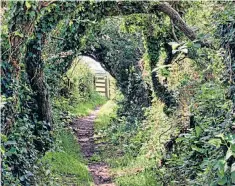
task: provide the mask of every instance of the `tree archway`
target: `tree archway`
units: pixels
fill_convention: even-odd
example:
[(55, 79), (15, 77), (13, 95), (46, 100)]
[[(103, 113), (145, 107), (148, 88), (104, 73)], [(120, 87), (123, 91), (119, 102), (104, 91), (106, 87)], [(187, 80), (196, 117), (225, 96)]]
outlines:
[[(94, 20), (100, 20), (108, 16), (125, 15), (140, 13), (155, 14), (158, 12), (163, 12), (168, 15), (189, 39), (195, 39), (195, 34), (185, 23), (176, 11), (167, 3), (151, 3), (147, 2), (143, 4), (136, 2), (101, 2), (97, 3), (83, 2), (66, 3), (60, 2), (53, 2), (50, 4), (59, 4), (59, 8), (53, 9), (41, 17), (34, 30), (34, 38), (29, 41), (26, 47), (27, 51), (25, 61), (28, 75), (32, 88), (37, 95), (37, 99), (40, 118), (48, 122), (52, 122), (51, 116), (51, 112), (48, 94), (43, 73), (43, 63), (41, 55), (41, 52), (45, 44), (46, 34), (56, 27), (59, 21), (64, 18), (64, 13), (75, 11), (71, 14), (68, 28), (62, 32), (66, 34), (61, 44), (62, 51), (75, 50), (72, 55), (76, 55), (76, 50), (79, 51), (80, 43), (80, 38), (86, 31), (90, 23)], [(65, 62), (71, 61), (72, 56), (69, 56), (64, 59)], [(50, 6), (47, 4), (38, 5), (44, 7)], [(97, 13), (91, 14), (87, 14), (93, 10)], [(76, 19), (78, 15), (79, 19)], [(100, 51), (96, 51), (97, 54)]]

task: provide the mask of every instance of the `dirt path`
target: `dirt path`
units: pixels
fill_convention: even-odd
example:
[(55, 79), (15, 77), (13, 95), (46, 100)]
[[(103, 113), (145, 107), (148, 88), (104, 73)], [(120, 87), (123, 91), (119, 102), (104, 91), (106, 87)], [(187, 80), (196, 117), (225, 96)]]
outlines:
[[(73, 127), (74, 129), (77, 133), (78, 141), (81, 147), (81, 150), (85, 158), (89, 159), (94, 154), (96, 147), (95, 143), (94, 142), (94, 121), (99, 111), (99, 107), (92, 112), (89, 116), (77, 119), (73, 121)], [(89, 170), (92, 175), (95, 185), (96, 186), (115, 186), (114, 182), (113, 184), (112, 182), (108, 166), (105, 162), (92, 162), (88, 164)]]

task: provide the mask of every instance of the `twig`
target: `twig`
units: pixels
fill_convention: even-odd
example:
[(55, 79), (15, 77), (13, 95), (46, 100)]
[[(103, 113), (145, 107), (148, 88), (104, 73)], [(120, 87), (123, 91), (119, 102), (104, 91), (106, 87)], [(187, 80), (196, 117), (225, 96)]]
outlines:
[[(42, 2), (41, 7), (42, 8), (46, 7), (55, 2), (57, 2), (57, 0), (54, 0), (50, 1), (48, 3)], [(47, 1), (46, 0), (46, 2), (47, 2)], [(44, 5), (44, 3), (45, 3), (45, 4)]]
[(232, 77), (233, 73), (232, 66), (232, 61), (231, 56), (230, 47), (228, 44), (228, 49), (229, 63), (229, 71), (230, 69), (229, 77), (230, 85), (232, 82)]
[(163, 135), (172, 129), (173, 125), (171, 124), (169, 129), (167, 129), (167, 130), (162, 132), (159, 136), (159, 144), (161, 144), (161, 136)]
[(179, 41), (175, 33), (173, 20), (171, 18), (172, 31), (173, 36), (176, 42), (179, 43)]
[[(11, 56), (13, 52), (14, 53), (16, 50), (17, 49), (18, 49), (21, 44), (24, 43), (24, 40), (18, 44), (14, 49), (14, 50), (10, 52), (10, 54)], [(2, 55), (6, 54), (10, 49), (11, 51), (11, 45), (8, 50), (7, 50), (3, 53), (2, 54)]]
[(57, 37), (55, 36), (51, 36), (52, 39), (63, 40), (65, 39), (63, 38)]
[(79, 63), (81, 61), (82, 57), (78, 57), (76, 62), (76, 60), (75, 59), (76, 63), (71, 73), (72, 75), (73, 73), (75, 70), (75, 69)]

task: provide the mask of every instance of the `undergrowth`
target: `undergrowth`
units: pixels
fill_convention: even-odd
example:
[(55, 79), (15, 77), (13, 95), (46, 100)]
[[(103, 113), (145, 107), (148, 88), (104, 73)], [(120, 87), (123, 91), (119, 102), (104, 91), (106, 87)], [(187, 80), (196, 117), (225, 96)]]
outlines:
[(84, 116), (88, 115), (91, 111), (95, 109), (95, 107), (99, 106), (105, 103), (107, 100), (106, 98), (102, 96), (95, 92), (93, 93), (92, 93), (88, 99), (84, 99), (80, 97), (78, 96), (80, 95), (73, 95), (69, 98), (63, 97), (56, 98), (54, 102), (55, 106), (55, 107), (59, 108), (62, 112), (67, 112), (72, 115), (78, 117)]
[(54, 178), (55, 182), (55, 184), (62, 185), (70, 185), (89, 186), (92, 181), (92, 179), (88, 171), (88, 169), (84, 160), (82, 157), (79, 144), (78, 145), (77, 140), (72, 131), (65, 129), (57, 133), (57, 140), (60, 142), (59, 147), (60, 145), (60, 149), (59, 151), (51, 152), (47, 152), (45, 156), (43, 157), (42, 162), (46, 164), (50, 165), (50, 170)]
[(99, 111), (97, 118), (95, 121), (95, 127), (96, 131), (103, 129), (106, 129), (111, 122), (112, 120), (112, 118), (116, 118), (116, 113), (117, 107), (116, 103), (112, 100), (110, 100), (105, 104), (103, 105)]
[[(54, 142), (54, 148), (46, 153), (44, 157), (38, 161), (38, 165), (43, 165), (41, 169), (39, 169), (37, 173), (37, 177), (42, 178), (38, 182), (39, 185), (43, 183), (47, 183), (49, 185), (69, 185), (88, 186), (92, 184), (92, 178), (88, 170), (87, 163), (83, 157), (76, 137), (71, 128), (70, 124), (74, 118), (81, 117), (88, 115), (93, 110), (97, 107), (105, 103), (108, 100), (93, 90), (92, 85), (92, 81), (89, 80), (94, 76), (90, 72), (86, 65), (82, 64), (78, 64), (71, 70), (69, 70), (69, 73), (71, 80), (70, 88), (65, 85), (61, 85), (63, 94), (61, 94), (53, 99), (54, 117), (56, 125), (55, 124), (53, 132)], [(78, 87), (82, 88), (81, 87), (82, 85), (83, 89), (79, 91)], [(76, 70), (83, 71), (79, 74)], [(71, 71), (73, 72), (73, 76), (71, 72)]]
[[(185, 2), (153, 3), (107, 2), (71, 2), (58, 1), (50, 3), (35, 1), (4, 1), (1, 8), (1, 15), (3, 15), (3, 38), (1, 45), (3, 50), (1, 70), (2, 93), (4, 102), (1, 106), (2, 115), (1, 154), (2, 163), (1, 167), (2, 185), (90, 185), (92, 181), (75, 136), (70, 125), (73, 118), (88, 115), (91, 110), (107, 101), (94, 92), (93, 75), (89, 70), (88, 66), (81, 64), (76, 56), (86, 54), (98, 60), (115, 79), (124, 99), (116, 101), (110, 101), (103, 107), (95, 122), (97, 143), (101, 143), (99, 152), (91, 158), (95, 161), (108, 161), (116, 184), (121, 186), (190, 185), (207, 185), (211, 186), (235, 184), (235, 66), (235, 9), (234, 2)], [(125, 18), (120, 18), (119, 13), (125, 14)]]
[[(96, 127), (96, 132), (103, 138), (98, 142), (104, 142), (107, 144), (104, 148), (100, 148), (99, 155), (99, 159), (105, 160), (111, 167), (111, 171), (117, 185), (126, 186), (155, 186), (157, 182), (156, 175), (156, 164), (160, 161), (162, 148), (163, 144), (159, 140), (160, 135), (169, 128), (169, 123), (167, 123), (167, 116), (163, 112), (164, 105), (159, 100), (155, 100), (152, 106), (146, 111), (146, 115), (147, 119), (142, 125), (137, 128), (135, 132), (131, 131), (123, 133), (123, 130), (126, 130), (126, 125), (125, 120), (118, 119), (116, 114), (116, 110), (106, 109), (108, 104), (101, 108), (103, 111), (101, 115), (98, 115), (97, 121), (102, 120), (106, 110), (107, 114), (105, 119), (112, 122), (107, 125), (104, 121), (104, 123), (99, 123), (98, 127)], [(169, 139), (163, 135), (161, 138), (162, 141)], [(165, 127), (161, 126), (164, 122)], [(117, 104), (116, 102), (113, 103)]]

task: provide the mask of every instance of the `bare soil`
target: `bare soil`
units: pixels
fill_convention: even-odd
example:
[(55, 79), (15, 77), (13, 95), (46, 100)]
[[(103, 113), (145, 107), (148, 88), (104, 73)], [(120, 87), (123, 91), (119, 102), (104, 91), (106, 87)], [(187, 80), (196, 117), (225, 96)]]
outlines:
[[(73, 128), (77, 135), (79, 144), (80, 144), (81, 148), (81, 150), (85, 158), (89, 160), (93, 155), (98, 147), (95, 143), (94, 136), (94, 121), (99, 111), (99, 108), (97, 108), (88, 116), (76, 119), (73, 122)], [(115, 185), (112, 181), (108, 166), (105, 162), (101, 161), (99, 162), (95, 162), (89, 161), (90, 163), (88, 164), (89, 170), (93, 178), (93, 179), (95, 186), (115, 186)]]

